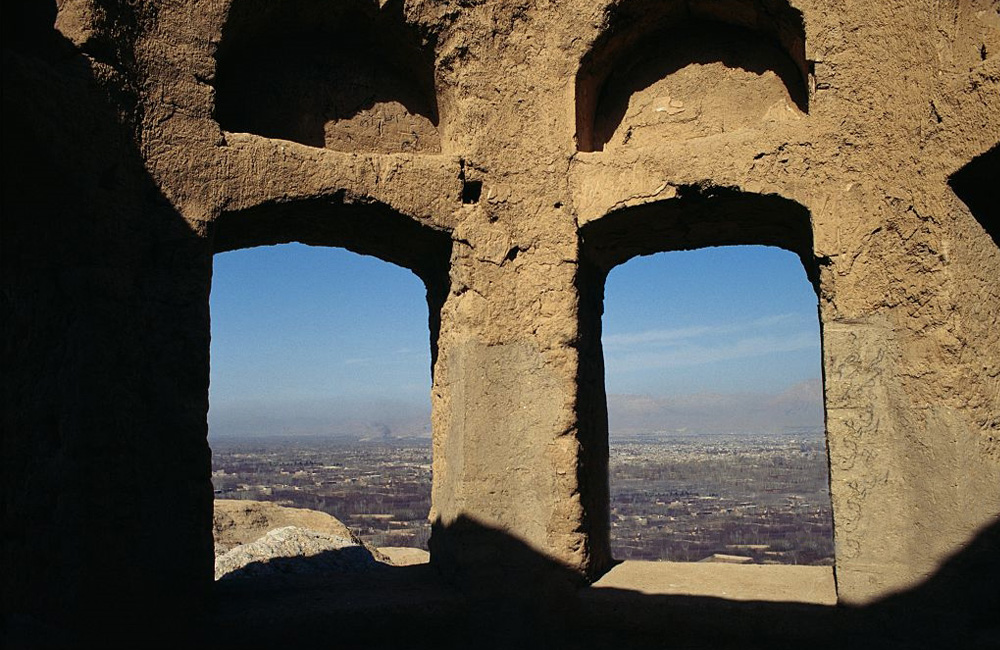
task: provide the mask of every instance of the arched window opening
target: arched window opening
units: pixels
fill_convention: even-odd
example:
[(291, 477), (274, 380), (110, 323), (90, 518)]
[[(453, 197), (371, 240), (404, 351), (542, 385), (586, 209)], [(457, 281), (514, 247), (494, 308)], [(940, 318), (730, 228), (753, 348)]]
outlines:
[(766, 246), (729, 246), (665, 253), (633, 259), (611, 271), (606, 282), (603, 334), (610, 442), (610, 531), (612, 556), (620, 560), (704, 561), (767, 564), (832, 564), (834, 554), (825, 437), (820, 336), (816, 296), (796, 254)]
[[(737, 566), (706, 563), (612, 561), (624, 553), (613, 526), (621, 515), (641, 527), (659, 526), (657, 533), (681, 541), (680, 554), (633, 541), (645, 557), (680, 560), (729, 559), (735, 562), (828, 561), (833, 550), (818, 549), (810, 555), (758, 541), (759, 526), (740, 535), (712, 535), (722, 549), (703, 546), (719, 516), (748, 513), (756, 503), (744, 498), (722, 506), (722, 492), (714, 488), (667, 485), (667, 481), (712, 467), (707, 458), (724, 458), (739, 472), (764, 472), (763, 476), (743, 476), (743, 481), (770, 499), (784, 487), (765, 474), (793, 456), (821, 472), (828, 467), (823, 424), (810, 426), (811, 440), (773, 450), (775, 436), (764, 436), (789, 417), (763, 417), (811, 392), (816, 413), (826, 413), (823, 395), (816, 399), (817, 378), (825, 373), (819, 352), (821, 323), (817, 296), (821, 296), (824, 258), (815, 255), (810, 215), (805, 206), (775, 194), (757, 194), (707, 183), (679, 186), (676, 198), (622, 208), (586, 224), (580, 228), (581, 264), (579, 276), (581, 343), (579, 418), (582, 424), (582, 501), (595, 534), (593, 548), (609, 570), (594, 583), (599, 587), (642, 588), (656, 593), (826, 603), (837, 602), (834, 568), (823, 566), (776, 566), (752, 577)], [(811, 346), (812, 372), (771, 372), (768, 386), (760, 351), (766, 345), (796, 355)], [(615, 475), (623, 460), (641, 468), (632, 485), (644, 489), (652, 506), (646, 513), (625, 512), (614, 500), (629, 502), (628, 483), (617, 485)], [(675, 445), (671, 467), (640, 452), (650, 435), (669, 433), (686, 451)], [(627, 377), (626, 356), (636, 365), (661, 365), (659, 383), (644, 388)], [(632, 269), (640, 275), (622, 294), (640, 316), (616, 317), (617, 285)], [(715, 426), (700, 425), (728, 445), (712, 448), (703, 437), (695, 437), (691, 415), (698, 410), (715, 419)], [(757, 450), (734, 449), (732, 434), (748, 430), (750, 422), (763, 442)], [(634, 434), (646, 434), (629, 458), (616, 448), (618, 433), (628, 433), (630, 417)], [(777, 254), (781, 264), (755, 271), (754, 251)], [(778, 303), (793, 294), (805, 300), (792, 311)], [(830, 498), (821, 499), (818, 519), (829, 518)], [(777, 509), (797, 509), (791, 497)], [(711, 369), (700, 381), (695, 366)], [(736, 337), (730, 341), (711, 338), (711, 333)], [(732, 414), (726, 421), (723, 396)], [(798, 317), (800, 329), (788, 329)]]
[[(211, 298), (212, 332), (209, 439), (213, 449), (213, 479), (215, 498), (216, 577), (318, 572), (373, 562), (398, 563), (426, 557), (429, 526), (431, 463), (429, 411), (431, 352), (428, 342), (428, 305), (423, 281), (407, 269), (338, 248), (289, 244), (236, 250), (215, 255)], [(302, 556), (259, 558), (282, 541), (305, 548)], [(337, 538), (351, 543), (336, 550)]]

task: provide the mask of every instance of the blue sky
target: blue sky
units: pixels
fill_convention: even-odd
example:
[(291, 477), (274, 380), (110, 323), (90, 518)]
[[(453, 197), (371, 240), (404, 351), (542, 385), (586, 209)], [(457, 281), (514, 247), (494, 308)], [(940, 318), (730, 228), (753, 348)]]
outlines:
[(605, 288), (604, 343), (607, 392), (667, 395), (707, 392), (780, 392), (798, 383), (821, 377), (817, 299), (797, 256), (779, 248), (757, 246), (735, 246), (683, 251), (636, 258), (612, 270)]
[(391, 264), (340, 249), (288, 244), (223, 253), (215, 255), (211, 299), (212, 335), (209, 427), (212, 434), (349, 433), (377, 430), (383, 427), (427, 429), (430, 383), (428, 315), (423, 284), (412, 272)]
[[(411, 272), (379, 260), (336, 249), (291, 244), (216, 254), (211, 299), (213, 340), (209, 423), (213, 436), (246, 433), (342, 433), (390, 430), (406, 434), (426, 434), (430, 384), (428, 317), (423, 285)], [(665, 396), (705, 393), (779, 393), (797, 384), (821, 376), (816, 298), (795, 255), (779, 249), (760, 247), (726, 247), (637, 258), (611, 271), (606, 288), (604, 339), (608, 394)]]

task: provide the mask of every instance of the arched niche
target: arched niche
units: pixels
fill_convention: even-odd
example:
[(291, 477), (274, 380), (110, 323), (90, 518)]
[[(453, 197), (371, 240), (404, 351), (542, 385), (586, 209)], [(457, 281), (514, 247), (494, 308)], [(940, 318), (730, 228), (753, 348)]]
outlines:
[(810, 63), (806, 60), (804, 24), (801, 13), (783, 1), (763, 2), (676, 0), (665, 2), (634, 0), (615, 4), (607, 10), (607, 27), (582, 59), (576, 80), (576, 138), (579, 151), (601, 151), (610, 141), (619, 146), (635, 142), (690, 139), (754, 126), (763, 122), (801, 119), (808, 111), (808, 80)]
[(217, 52), (215, 117), (225, 131), (251, 133), (339, 151), (385, 153), (412, 152), (439, 153), (440, 147), (434, 77), (433, 47), (423, 42), (420, 32), (404, 22), (399, 2), (378, 3), (362, 0), (327, 2), (320, 0), (233, 0)]
[(258, 246), (296, 242), (308, 245), (341, 247), (356, 253), (373, 256), (411, 270), (424, 282), (427, 292), (432, 368), (437, 356), (437, 344), (441, 320), (440, 310), (449, 291), (449, 268), (452, 244), (450, 233), (429, 227), (379, 202), (347, 197), (343, 192), (332, 197), (268, 203), (238, 211), (222, 213), (213, 223), (211, 233), (214, 253)]

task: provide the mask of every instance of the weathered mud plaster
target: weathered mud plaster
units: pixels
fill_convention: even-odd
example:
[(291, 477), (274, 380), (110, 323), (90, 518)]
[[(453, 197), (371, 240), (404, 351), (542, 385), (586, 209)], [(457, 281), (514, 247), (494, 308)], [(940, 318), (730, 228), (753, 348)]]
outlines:
[[(28, 612), (154, 602), (193, 603), (212, 581), (210, 452), (206, 441), (211, 257), (214, 251), (286, 241), (342, 246), (410, 268), (427, 284), (433, 358), (433, 562), (448, 572), (475, 577), (482, 567), (517, 564), (465, 522), (505, 533), (581, 577), (594, 578), (608, 567), (607, 424), (600, 337), (604, 274), (635, 255), (709, 245), (761, 243), (793, 249), (817, 289), (822, 329), (839, 595), (844, 602), (865, 602), (917, 584), (1000, 513), (1000, 260), (991, 215), (965, 205), (948, 184), (954, 173), (1000, 142), (1000, 18), (987, 0), (836, 5), (808, 0), (489, 2), (150, 1), (62, 0), (56, 10), (5, 10), (4, 69), (4, 326), (4, 600)], [(325, 57), (361, 57), (356, 67)]]

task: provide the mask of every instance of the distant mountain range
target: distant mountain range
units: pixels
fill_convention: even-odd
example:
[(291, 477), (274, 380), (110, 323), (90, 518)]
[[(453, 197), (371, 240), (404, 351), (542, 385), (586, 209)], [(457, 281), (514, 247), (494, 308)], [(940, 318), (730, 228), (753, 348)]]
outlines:
[[(818, 378), (796, 384), (781, 393), (703, 393), (669, 396), (608, 394), (609, 424), (612, 437), (680, 433), (777, 432), (802, 429), (817, 430), (824, 426), (822, 384)], [(363, 439), (430, 438), (429, 407), (392, 401), (370, 402), (305, 401), (285, 404), (251, 403), (214, 407), (210, 415), (210, 427), (213, 437), (250, 437), (283, 435), (337, 437)]]
[(608, 395), (609, 425), (612, 436), (630, 436), (660, 433), (677, 433), (774, 432), (798, 429), (821, 429), (824, 424), (822, 384), (819, 378), (798, 383), (780, 393), (738, 393), (734, 394), (702, 393), (674, 396)]

